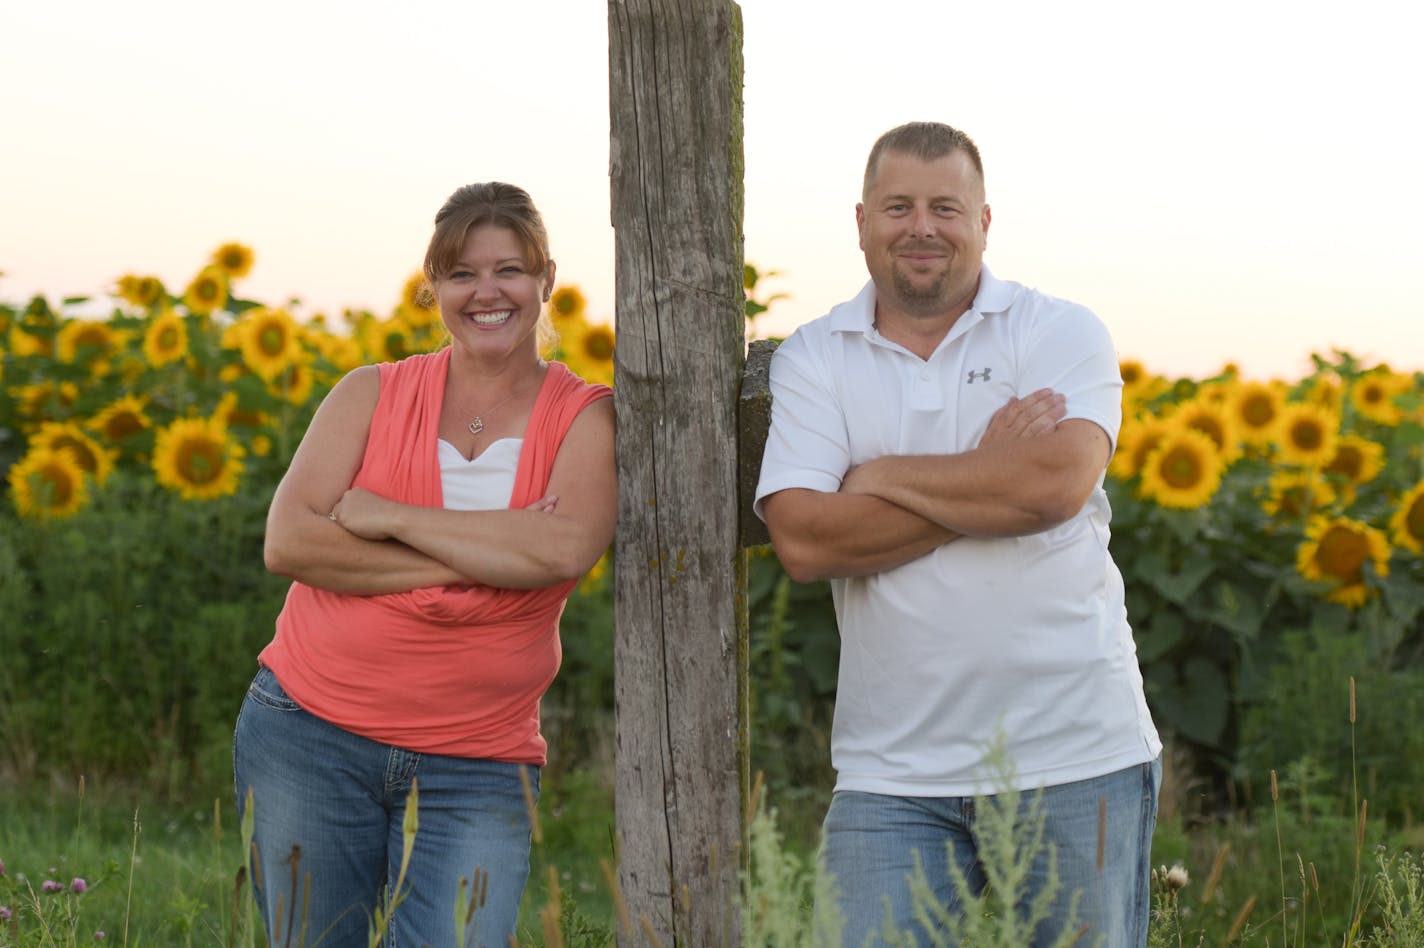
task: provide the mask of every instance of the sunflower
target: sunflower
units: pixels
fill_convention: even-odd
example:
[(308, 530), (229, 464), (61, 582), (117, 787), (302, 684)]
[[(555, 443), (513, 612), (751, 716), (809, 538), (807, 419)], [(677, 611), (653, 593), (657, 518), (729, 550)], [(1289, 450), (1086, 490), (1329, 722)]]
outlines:
[(1372, 421), (1386, 425), (1396, 425), (1402, 420), (1402, 412), (1396, 402), (1396, 397), (1413, 389), (1413, 380), (1408, 376), (1397, 374), (1385, 369), (1376, 369), (1354, 378), (1349, 390), (1350, 403), (1360, 415)]
[(164, 284), (156, 277), (127, 274), (119, 278), (115, 292), (123, 300), (133, 305), (148, 309), (157, 305), (165, 295)]
[(1299, 470), (1278, 470), (1273, 473), (1266, 488), (1266, 496), (1260, 506), (1270, 516), (1285, 520), (1303, 521), (1334, 504), (1337, 499), (1337, 491), (1327, 478), (1316, 469)]
[(214, 266), (209, 266), (201, 271), (186, 288), (183, 297), (183, 303), (191, 313), (202, 315), (207, 315), (222, 308), (226, 304), (228, 297), (228, 279), (224, 271)]
[(1301, 400), (1324, 407), (1338, 414), (1343, 411), (1344, 399), (1344, 390), (1342, 384), (1336, 377), (1315, 376), (1308, 380), (1306, 386), (1300, 395)]
[(1180, 509), (1200, 508), (1212, 498), (1220, 485), (1224, 464), (1210, 437), (1198, 430), (1182, 427), (1166, 433), (1147, 457), (1141, 472), (1140, 496), (1151, 499), (1161, 506)]
[(25, 456), (11, 467), (8, 476), (14, 506), (21, 517), (60, 518), (71, 516), (79, 511), (89, 499), (88, 486), (83, 469), (71, 451), (33, 447)]
[(200, 500), (211, 499), (235, 493), (242, 468), (242, 448), (229, 438), (226, 428), (218, 419), (178, 419), (158, 433), (152, 463), (159, 484), (178, 493), (184, 500)]
[(88, 365), (98, 373), (124, 345), (126, 334), (103, 323), (85, 320), (70, 320), (61, 327), (56, 337), (55, 347), (57, 360), (68, 364), (83, 363)]
[(1395, 543), (1400, 546), (1416, 554), (1424, 553), (1424, 481), (1421, 481), (1403, 496), (1389, 522), (1389, 526)]
[(308, 343), (323, 355), (340, 374), (346, 373), (362, 364), (364, 357), (360, 344), (348, 336), (325, 333), (310, 333), (307, 337)]
[(358, 339), (367, 358), (375, 362), (396, 362), (416, 352), (417, 348), (411, 327), (402, 319), (395, 317), (385, 320), (370, 318), (361, 321), (358, 328)]
[(18, 322), (10, 327), (7, 348), (10, 354), (18, 358), (30, 356), (49, 356), (53, 351), (53, 344), (51, 339), (33, 334), (24, 330)]
[(1224, 404), (1225, 398), (1218, 399), (1203, 391), (1198, 397), (1178, 405), (1168, 418), (1175, 424), (1202, 432), (1212, 440), (1223, 464), (1228, 466), (1242, 455), (1241, 443), (1234, 418), (1228, 407)]
[(585, 314), (587, 300), (583, 293), (575, 286), (562, 286), (552, 292), (549, 303), (549, 312), (557, 327), (562, 330), (566, 322), (582, 320)]
[(1123, 382), (1122, 399), (1125, 410), (1130, 411), (1137, 407), (1146, 403), (1164, 391), (1168, 385), (1165, 379), (1148, 371), (1143, 363), (1134, 359), (1120, 360), (1120, 372)]
[(242, 408), (239, 403), (239, 398), (236, 392), (230, 391), (222, 396), (212, 416), (217, 423), (229, 428), (261, 428), (267, 426), (270, 419), (266, 412), (259, 410)]
[(150, 365), (156, 368), (185, 358), (189, 351), (187, 327), (183, 319), (174, 312), (168, 311), (153, 318), (145, 330), (142, 348), (144, 354)]
[(75, 383), (67, 381), (45, 381), (18, 387), (10, 392), (16, 400), (17, 411), (24, 418), (37, 422), (66, 416), (79, 397), (79, 389)]
[(30, 438), (31, 449), (40, 448), (57, 452), (68, 450), (82, 470), (93, 478), (98, 485), (102, 486), (113, 471), (117, 453), (99, 443), (74, 422), (44, 422)]
[(1388, 575), (1390, 548), (1383, 532), (1362, 522), (1342, 517), (1332, 518), (1318, 517), (1307, 527), (1306, 538), (1297, 551), (1297, 569), (1302, 576), (1309, 580), (1328, 583), (1331, 588), (1325, 597), (1330, 601), (1356, 608), (1364, 604), (1375, 591), (1366, 576), (1366, 565), (1370, 566), (1377, 577)]
[(611, 385), (613, 378), (613, 359), (615, 340), (613, 328), (605, 324), (588, 324), (581, 321), (570, 326), (567, 338), (561, 339), (560, 348), (570, 368), (585, 379)]
[(146, 400), (143, 396), (129, 395), (124, 396), (107, 406), (87, 422), (87, 427), (97, 432), (111, 443), (121, 442), (149, 427), (151, 423), (145, 414)]
[(268, 390), (275, 396), (297, 406), (305, 404), (310, 397), (315, 385), (315, 376), (308, 362), (302, 358), (289, 363), (276, 377), (268, 381)]
[(1248, 381), (1236, 387), (1230, 406), (1231, 412), (1243, 440), (1251, 445), (1265, 446), (1271, 443), (1275, 424), (1284, 408), (1285, 400), (1283, 387), (1279, 384)]
[(1275, 442), (1282, 460), (1291, 464), (1308, 467), (1322, 467), (1334, 457), (1340, 424), (1339, 415), (1322, 406), (1306, 402), (1293, 402), (1283, 407), (1277, 429)]
[(1149, 414), (1126, 420), (1120, 430), (1116, 449), (1108, 469), (1110, 474), (1120, 480), (1126, 481), (1140, 474), (1147, 457), (1160, 441), (1162, 437), (1172, 429), (1171, 423), (1158, 415)]
[(423, 325), (437, 320), (439, 316), (438, 300), (434, 289), (422, 271), (417, 271), (406, 280), (403, 286), (398, 307), (414, 324)]
[(236, 242), (230, 242), (222, 245), (214, 251), (210, 260), (210, 267), (219, 271), (230, 280), (243, 278), (249, 274), (254, 262), (254, 253), (250, 247)]
[(248, 312), (237, 326), (241, 327), (237, 336), (244, 363), (258, 376), (269, 382), (278, 377), (302, 352), (299, 324), (284, 310), (261, 307)]
[(1362, 485), (1374, 479), (1383, 470), (1385, 450), (1382, 444), (1354, 434), (1340, 436), (1333, 458), (1324, 468), (1325, 474), (1335, 476), (1343, 483), (1351, 487)]

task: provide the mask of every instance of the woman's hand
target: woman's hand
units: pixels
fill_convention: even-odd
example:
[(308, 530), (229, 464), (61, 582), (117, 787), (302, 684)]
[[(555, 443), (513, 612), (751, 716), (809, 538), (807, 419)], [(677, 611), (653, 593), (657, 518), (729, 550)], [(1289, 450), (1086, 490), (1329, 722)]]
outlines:
[[(330, 519), (358, 537), (370, 540), (388, 540), (398, 532), (398, 519), (406, 505), (383, 497), (365, 488), (355, 487), (347, 490), (328, 515)], [(554, 513), (558, 499), (555, 495), (545, 495), (523, 509), (531, 512)]]

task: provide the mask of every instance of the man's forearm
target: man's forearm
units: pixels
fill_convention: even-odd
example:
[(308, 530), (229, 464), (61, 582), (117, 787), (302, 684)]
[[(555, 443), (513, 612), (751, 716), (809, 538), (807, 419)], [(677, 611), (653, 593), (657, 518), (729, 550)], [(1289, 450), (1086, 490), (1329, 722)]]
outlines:
[(1069, 519), (1081, 509), (1095, 485), (1106, 459), (1107, 440), (1101, 429), (1089, 421), (1064, 422), (1055, 433), (1038, 438), (997, 442), (957, 455), (888, 456), (873, 460), (849, 472), (843, 489), (851, 493), (877, 497), (960, 534), (975, 536), (1023, 536), (1049, 529)]
[(957, 534), (901, 507), (869, 495), (790, 489), (771, 495), (762, 504), (774, 548), (789, 575), (801, 582), (875, 574), (913, 560), (956, 538)]

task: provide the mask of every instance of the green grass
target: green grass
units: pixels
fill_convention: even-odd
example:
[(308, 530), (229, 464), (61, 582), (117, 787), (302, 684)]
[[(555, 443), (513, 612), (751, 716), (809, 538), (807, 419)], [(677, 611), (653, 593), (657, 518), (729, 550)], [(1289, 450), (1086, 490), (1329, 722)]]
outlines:
[[(13, 916), (0, 924), (0, 946), (103, 944), (134, 945), (261, 945), (246, 927), (251, 914), (246, 887), (237, 887), (243, 851), (232, 800), (221, 797), (205, 807), (149, 804), (128, 788), (103, 786), (24, 788), (0, 784), (0, 856), (0, 902)], [(521, 941), (531, 945), (543, 945), (540, 915), (550, 900), (550, 869), (556, 874), (566, 944), (606, 944), (613, 907), (598, 861), (611, 858), (613, 815), (611, 786), (592, 772), (580, 771), (544, 779), (539, 813), (542, 840), (532, 849), (530, 880), (521, 909)], [(85, 891), (78, 895), (70, 889), (73, 879), (84, 879)], [(62, 892), (44, 892), (46, 879), (64, 886)]]
[[(98, 943), (125, 945), (256, 945), (262, 940), (242, 927), (251, 912), (237, 879), (242, 847), (230, 799), (197, 806), (147, 804), (139, 792), (120, 786), (0, 787), (0, 900), (15, 916), (0, 926), (0, 945), (30, 946)], [(1210, 822), (1165, 815), (1154, 839), (1154, 865), (1185, 868), (1187, 883), (1169, 892), (1163, 872), (1157, 882), (1151, 945), (1424, 946), (1424, 895), (1414, 840), (1366, 820), (1363, 828), (1326, 798), (1314, 797), (1301, 818), (1300, 787), (1286, 783), (1275, 808)], [(611, 942), (615, 912), (600, 862), (611, 862), (613, 825), (612, 793), (606, 769), (546, 774), (539, 811), (540, 841), (535, 844), (519, 928), (522, 945), (604, 946)], [(760, 889), (747, 904), (774, 905), (781, 919), (759, 919), (759, 932), (771, 923), (789, 931), (811, 931), (809, 907), (816, 880), (806, 853), (763, 818), (752, 848), (763, 872), (752, 875)], [(68, 890), (75, 877), (88, 883), (82, 895)], [(42, 892), (46, 879), (56, 881), (65, 891)]]

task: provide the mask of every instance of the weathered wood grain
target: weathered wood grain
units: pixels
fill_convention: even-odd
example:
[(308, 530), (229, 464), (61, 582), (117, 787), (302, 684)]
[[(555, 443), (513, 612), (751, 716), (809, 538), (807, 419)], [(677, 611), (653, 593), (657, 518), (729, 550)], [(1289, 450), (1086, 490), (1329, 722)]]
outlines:
[(636, 921), (644, 915), (663, 945), (737, 945), (735, 910), (746, 785), (746, 558), (738, 543), (737, 401), (744, 361), (741, 24), (739, 7), (726, 0), (609, 0), (610, 164), (616, 283), (615, 405), (618, 425), (619, 523), (616, 545), (615, 620), (618, 876), (636, 928), (619, 936), (622, 944), (645, 943)]

